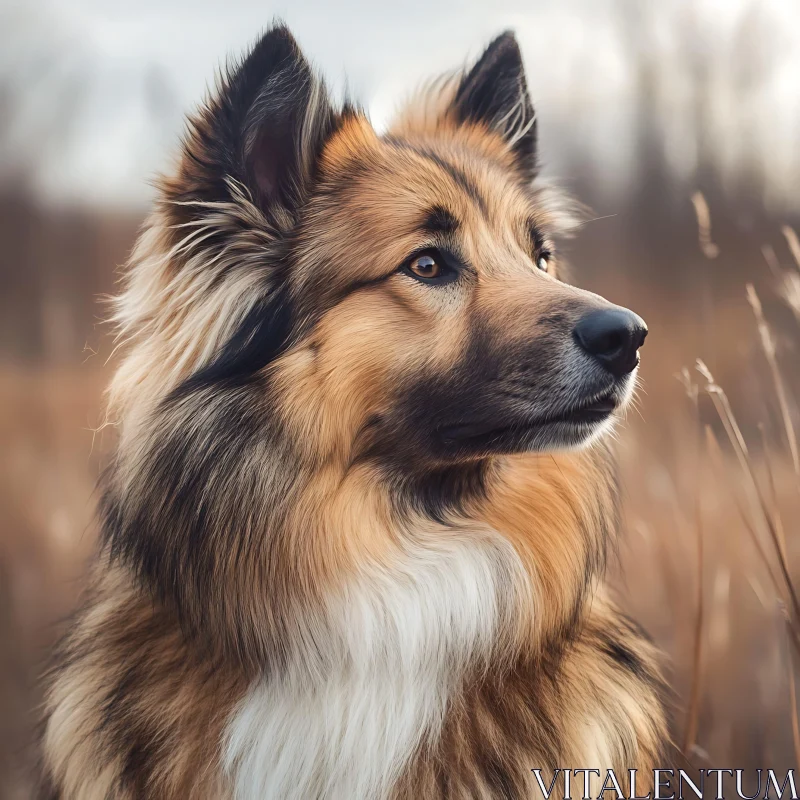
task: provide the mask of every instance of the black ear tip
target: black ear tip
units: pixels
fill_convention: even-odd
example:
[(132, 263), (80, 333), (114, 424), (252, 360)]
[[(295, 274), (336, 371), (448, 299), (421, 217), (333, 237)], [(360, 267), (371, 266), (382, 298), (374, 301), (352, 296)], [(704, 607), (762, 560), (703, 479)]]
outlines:
[(511, 64), (522, 65), (522, 54), (515, 34), (513, 30), (506, 30), (495, 38), (487, 47), (479, 62), (497, 64)]
[(519, 49), (519, 47), (515, 32), (511, 29), (507, 29), (494, 38), (487, 49), (500, 48), (498, 49), (508, 48)]
[(223, 100), (243, 120), (259, 93), (269, 78), (283, 71), (293, 74), (298, 85), (311, 77), (311, 69), (294, 37), (287, 26), (278, 20), (258, 38), (243, 60), (229, 68), (228, 79), (228, 89)]
[(300, 54), (300, 48), (295, 38), (287, 26), (281, 22), (276, 22), (262, 34), (254, 46), (251, 52), (253, 54), (270, 52), (273, 56), (282, 55), (286, 57), (297, 56)]
[(468, 86), (483, 82), (495, 83), (509, 78), (515, 80), (524, 75), (524, 68), (521, 51), (514, 32), (508, 29), (496, 37), (486, 48), (471, 69), (463, 77), (460, 91), (465, 91)]

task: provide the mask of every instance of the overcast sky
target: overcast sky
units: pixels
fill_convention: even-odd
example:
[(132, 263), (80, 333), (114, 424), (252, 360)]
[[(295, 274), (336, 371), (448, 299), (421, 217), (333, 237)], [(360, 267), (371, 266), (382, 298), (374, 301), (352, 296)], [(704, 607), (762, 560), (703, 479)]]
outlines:
[[(743, 33), (742, 16), (753, 13), (750, 0), (408, 0), (385, 2), (366, 0), (254, 2), (250, 0), (62, 0), (0, 0), (0, 88), (10, 110), (0, 125), (3, 170), (27, 168), (41, 197), (56, 201), (102, 203), (142, 203), (149, 197), (148, 178), (170, 163), (185, 112), (197, 104), (227, 55), (240, 53), (275, 16), (289, 23), (307, 54), (340, 93), (344, 86), (368, 108), (376, 125), (382, 125), (402, 99), (425, 78), (473, 59), (495, 33), (514, 27), (522, 45), (547, 157), (560, 172), (568, 171), (562, 137), (566, 129), (571, 141), (585, 137), (587, 151), (602, 153), (610, 167), (624, 165), (630, 94), (635, 83), (628, 51), (620, 43), (619, 9), (651, 2), (661, 10), (653, 45), (673, 59), (688, 47), (683, 37), (687, 15), (693, 19), (691, 48), (717, 47), (729, 52)], [(798, 0), (759, 0), (760, 14), (752, 35), (765, 37), (764, 49), (774, 54), (767, 81), (745, 112), (761, 119), (758, 145), (778, 187), (788, 181), (786, 163), (798, 164), (795, 144), (800, 138), (800, 7)], [(730, 62), (720, 65), (719, 124), (741, 110), (728, 108), (737, 97), (725, 88)], [(675, 129), (675, 160), (691, 169), (691, 147)], [(678, 105), (687, 91), (677, 75), (671, 90)], [(738, 158), (736, 141), (724, 141), (730, 159)]]

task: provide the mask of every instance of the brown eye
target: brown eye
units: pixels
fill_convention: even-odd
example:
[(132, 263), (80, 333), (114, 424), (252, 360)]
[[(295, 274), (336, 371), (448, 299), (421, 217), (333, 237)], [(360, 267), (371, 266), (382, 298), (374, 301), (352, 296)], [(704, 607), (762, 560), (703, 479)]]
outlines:
[(434, 279), (440, 276), (441, 272), (441, 267), (434, 257), (430, 254), (426, 253), (418, 256), (411, 260), (408, 265), (408, 269), (416, 276), (425, 279)]
[(455, 258), (451, 255), (447, 255), (436, 249), (430, 248), (409, 257), (400, 267), (399, 271), (417, 281), (433, 287), (449, 284), (459, 278), (459, 270), (454, 264)]

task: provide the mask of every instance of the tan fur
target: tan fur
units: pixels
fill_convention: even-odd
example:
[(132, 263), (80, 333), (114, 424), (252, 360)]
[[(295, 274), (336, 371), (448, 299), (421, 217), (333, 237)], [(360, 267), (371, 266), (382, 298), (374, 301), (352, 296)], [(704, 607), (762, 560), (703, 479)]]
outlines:
[[(188, 648), (172, 622), (161, 615), (130, 583), (129, 576), (101, 562), (91, 593), (91, 610), (84, 614), (72, 634), (72, 642), (91, 641), (91, 651), (78, 651), (78, 646), (65, 650), (65, 670), (50, 694), (51, 713), (44, 743), (50, 758), (50, 766), (64, 796), (87, 799), (134, 798), (145, 796), (214, 798), (228, 796), (230, 790), (219, 771), (217, 742), (226, 721), (229, 702), (245, 689), (241, 678), (221, 664), (201, 658)], [(146, 785), (120, 786), (120, 775), (135, 767), (109, 755), (105, 740), (129, 736), (138, 743), (140, 759), (158, 753), (159, 766)], [(106, 718), (108, 698), (112, 698), (113, 722)]]
[[(555, 769), (600, 769), (601, 777), (592, 776), (592, 796), (597, 796), (607, 769), (613, 769), (627, 792), (629, 769), (638, 769), (636, 791), (641, 797), (652, 790), (652, 765), (660, 763), (663, 716), (658, 701), (641, 682), (621, 672), (606, 651), (609, 633), (630, 644), (635, 641), (635, 654), (657, 675), (657, 655), (653, 647), (639, 640), (637, 632), (619, 619), (618, 611), (599, 594), (593, 602), (578, 636), (566, 645), (556, 665), (552, 652), (523, 656), (499, 681), (496, 675), (476, 676), (458, 699), (437, 747), (419, 757), (396, 790), (396, 798), (441, 797), (468, 798), (541, 797), (532, 774), (513, 768), (522, 762), (540, 770), (547, 786)], [(552, 746), (557, 729), (568, 729), (571, 733), (564, 749)], [(571, 776), (572, 797), (582, 797), (583, 776)], [(551, 797), (564, 797), (563, 773), (557, 779)], [(515, 778), (507, 782), (486, 778), (505, 769)]]

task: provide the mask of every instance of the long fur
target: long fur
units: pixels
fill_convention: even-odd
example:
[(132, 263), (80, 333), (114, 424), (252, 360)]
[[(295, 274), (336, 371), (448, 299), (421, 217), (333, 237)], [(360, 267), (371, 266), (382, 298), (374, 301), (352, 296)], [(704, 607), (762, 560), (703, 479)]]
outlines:
[[(588, 397), (612, 391), (623, 406), (633, 389), (634, 374), (615, 383), (575, 345), (571, 331), (578, 317), (607, 303), (560, 281), (555, 243), (570, 225), (559, 199), (537, 182), (536, 127), (518, 47), (510, 33), (497, 38), (473, 69), (441, 85), (423, 113), (405, 112), (387, 135), (378, 136), (357, 108), (335, 109), (285, 27), (269, 30), (190, 122), (177, 171), (162, 182), (160, 197), (131, 257), (115, 315), (123, 357), (109, 392), (109, 417), (119, 433), (116, 454), (103, 479), (102, 540), (85, 602), (63, 644), (50, 683), (44, 741), (45, 774), (55, 797), (83, 798), (459, 798), (536, 796), (532, 768), (653, 769), (666, 736), (656, 653), (636, 627), (617, 612), (603, 585), (604, 561), (617, 533), (617, 488), (608, 434), (615, 417), (595, 426), (527, 426), (527, 418), (555, 420)], [(433, 289), (408, 275), (409, 254), (434, 245), (457, 261), (459, 280)], [(479, 433), (494, 419), (513, 420), (498, 433)], [(458, 438), (465, 425), (481, 435)]]

